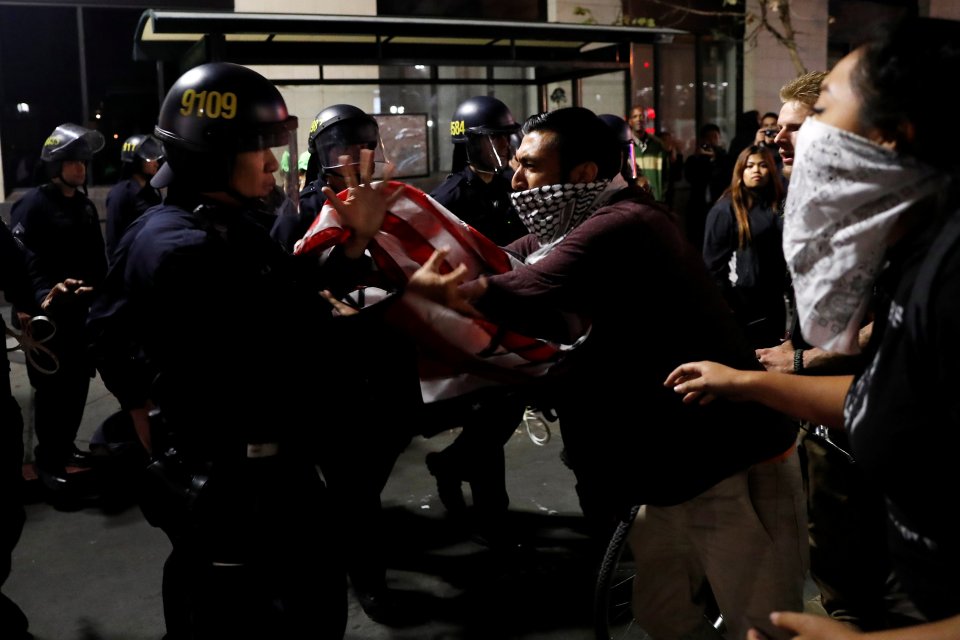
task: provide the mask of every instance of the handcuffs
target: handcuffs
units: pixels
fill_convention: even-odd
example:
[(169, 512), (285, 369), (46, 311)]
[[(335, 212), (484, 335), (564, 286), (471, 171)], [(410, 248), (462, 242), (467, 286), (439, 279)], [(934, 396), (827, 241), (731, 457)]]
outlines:
[(9, 352), (19, 349), (23, 351), (27, 359), (34, 368), (41, 373), (50, 375), (56, 373), (59, 369), (59, 361), (56, 355), (45, 344), (53, 338), (57, 330), (54, 322), (46, 316), (38, 315), (29, 318), (23, 325), (22, 333), (17, 333), (9, 327), (6, 328), (6, 335), (12, 337), (16, 340), (16, 345), (7, 347), (5, 351)]

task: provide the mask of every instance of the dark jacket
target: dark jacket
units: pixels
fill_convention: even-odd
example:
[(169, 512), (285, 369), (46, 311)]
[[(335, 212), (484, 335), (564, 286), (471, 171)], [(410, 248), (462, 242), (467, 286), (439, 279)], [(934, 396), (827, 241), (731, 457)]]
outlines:
[(512, 189), (509, 177), (503, 173), (497, 174), (489, 184), (485, 182), (467, 166), (458, 172), (450, 174), (430, 195), (442, 205), (475, 229), (498, 245), (503, 246), (528, 233), (512, 205), (510, 196)]

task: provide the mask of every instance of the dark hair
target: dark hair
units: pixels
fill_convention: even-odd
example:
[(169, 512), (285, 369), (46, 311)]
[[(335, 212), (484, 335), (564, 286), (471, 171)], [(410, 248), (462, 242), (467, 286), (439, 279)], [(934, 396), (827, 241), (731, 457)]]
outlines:
[[(862, 101), (860, 117), (865, 127), (879, 129), (896, 137), (900, 151), (939, 168), (957, 167), (957, 156), (950, 144), (944, 144), (942, 132), (942, 108), (952, 100), (953, 83), (943, 73), (960, 65), (960, 22), (934, 19), (910, 17), (893, 25), (881, 36), (864, 45), (861, 57), (851, 75), (851, 82)], [(902, 135), (904, 125), (913, 129), (913, 140), (906, 140)]]
[(780, 119), (779, 118), (779, 114), (775, 112), (765, 112), (760, 118), (761, 122), (764, 118), (772, 117), (776, 120)]
[(698, 133), (700, 139), (702, 139), (707, 137), (709, 133), (713, 132), (722, 133), (720, 128), (717, 124), (713, 123), (706, 123), (701, 126)]
[(612, 131), (593, 111), (580, 107), (568, 107), (553, 111), (536, 114), (527, 119), (522, 128), (524, 135), (534, 132), (548, 131), (555, 134), (555, 150), (560, 160), (560, 167), (564, 181), (568, 178), (572, 170), (581, 163), (592, 161), (598, 166), (598, 179), (612, 179), (619, 171), (621, 160), (621, 149)]
[[(749, 211), (759, 202), (765, 202), (776, 212), (785, 194), (784, 186), (780, 176), (774, 157), (768, 147), (759, 145), (752, 145), (743, 149), (738, 156), (734, 168), (730, 186), (725, 192), (730, 195), (731, 202), (738, 228), (738, 247), (743, 250), (752, 239), (749, 223)], [(744, 187), (742, 177), (748, 160), (751, 155), (760, 155), (769, 168), (769, 182), (758, 190), (751, 189)]]

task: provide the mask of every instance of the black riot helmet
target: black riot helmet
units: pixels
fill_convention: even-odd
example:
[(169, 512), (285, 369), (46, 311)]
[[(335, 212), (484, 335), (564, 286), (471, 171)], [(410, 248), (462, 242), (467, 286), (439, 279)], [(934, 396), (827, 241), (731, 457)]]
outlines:
[(351, 155), (350, 165), (355, 166), (359, 161), (359, 151), (363, 148), (373, 150), (375, 164), (382, 165), (387, 162), (379, 130), (379, 126), (375, 118), (354, 105), (344, 104), (335, 104), (320, 111), (311, 123), (308, 140), (311, 154), (316, 156), (322, 176), (339, 175), (337, 170), (345, 166), (338, 157), (342, 155)]
[(163, 149), (159, 140), (149, 135), (137, 134), (127, 138), (124, 142), (121, 149), (121, 160), (125, 172), (138, 173), (144, 173), (144, 163), (152, 161), (161, 161), (163, 157)]
[(622, 151), (621, 166), (621, 174), (629, 181), (637, 178), (637, 167), (633, 137), (633, 132), (628, 122), (619, 116), (612, 114), (601, 114), (597, 117), (614, 133)]
[(499, 172), (507, 166), (510, 158), (513, 154), (510, 136), (520, 129), (510, 110), (501, 100), (488, 96), (475, 96), (461, 103), (455, 111), (450, 123), (451, 141), (455, 144), (463, 144), (467, 162), (475, 169), (487, 173)]
[(121, 151), (121, 161), (128, 163), (135, 163), (138, 159), (146, 161), (159, 160), (163, 155), (161, 143), (153, 136), (139, 134), (128, 137), (124, 142)]
[(156, 187), (164, 187), (174, 181), (179, 186), (198, 192), (230, 191), (229, 184), (233, 170), (235, 157), (239, 153), (295, 144), (297, 117), (289, 115), (285, 102), (277, 89), (267, 78), (244, 66), (223, 62), (213, 62), (194, 67), (182, 75), (169, 90), (161, 106), (154, 134), (162, 142), (166, 162), (150, 183)]
[[(85, 163), (90, 161), (95, 153), (99, 152), (104, 147), (105, 141), (103, 136), (100, 132), (70, 123), (65, 123), (56, 127), (52, 133), (45, 139), (41, 152), (41, 158), (47, 179), (59, 178), (63, 181), (62, 170), (62, 162), (67, 161), (80, 161)], [(69, 185), (75, 187), (81, 187), (84, 185)]]

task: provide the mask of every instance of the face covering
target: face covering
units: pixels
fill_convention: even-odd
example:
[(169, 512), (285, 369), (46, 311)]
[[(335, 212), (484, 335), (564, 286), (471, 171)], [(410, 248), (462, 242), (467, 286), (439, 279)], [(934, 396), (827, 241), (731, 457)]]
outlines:
[(528, 232), (536, 235), (542, 245), (549, 245), (558, 241), (587, 218), (595, 209), (599, 199), (610, 181), (603, 180), (597, 182), (573, 184), (558, 184), (539, 187), (511, 194), (513, 204)]
[(935, 170), (850, 132), (807, 118), (799, 132), (794, 165), (785, 208), (783, 239), (784, 254), (792, 277), (802, 335), (808, 342), (825, 350), (848, 354), (859, 353), (858, 333), (872, 294), (872, 287), (882, 263), (891, 229), (902, 213), (921, 200), (946, 186), (944, 176)]

